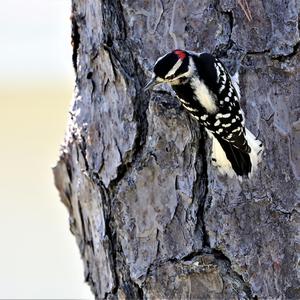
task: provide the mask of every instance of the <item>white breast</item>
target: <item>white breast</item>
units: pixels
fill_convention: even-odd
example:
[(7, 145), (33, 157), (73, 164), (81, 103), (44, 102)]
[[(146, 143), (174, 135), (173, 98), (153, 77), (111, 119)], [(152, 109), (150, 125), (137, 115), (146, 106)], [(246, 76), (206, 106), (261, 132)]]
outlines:
[(212, 113), (216, 112), (217, 108), (214, 98), (210, 91), (209, 91), (204, 83), (197, 78), (192, 78), (191, 83), (191, 85), (197, 98), (197, 99), (200, 103), (207, 111), (207, 112)]

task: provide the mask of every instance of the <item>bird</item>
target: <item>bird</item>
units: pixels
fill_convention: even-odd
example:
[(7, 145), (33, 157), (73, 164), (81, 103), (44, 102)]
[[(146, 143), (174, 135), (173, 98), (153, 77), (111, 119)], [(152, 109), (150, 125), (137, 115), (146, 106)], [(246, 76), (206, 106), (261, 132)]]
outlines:
[(257, 139), (245, 126), (245, 117), (240, 105), (240, 92), (238, 78), (238, 72), (232, 77), (222, 62), (210, 53), (198, 53), (186, 50), (176, 49), (158, 58), (154, 65), (151, 79), (144, 89), (146, 91), (159, 84), (166, 83), (170, 85), (174, 91), (183, 108), (205, 129), (212, 141), (211, 161), (221, 174), (231, 177), (237, 176), (240, 179), (252, 177), (262, 159), (262, 155), (264, 148), (262, 142)]

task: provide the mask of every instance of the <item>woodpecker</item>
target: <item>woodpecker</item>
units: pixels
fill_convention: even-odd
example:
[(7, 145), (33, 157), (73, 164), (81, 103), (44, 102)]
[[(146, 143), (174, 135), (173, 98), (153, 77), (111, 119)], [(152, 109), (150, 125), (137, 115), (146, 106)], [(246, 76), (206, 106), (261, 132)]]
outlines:
[(145, 91), (158, 84), (165, 83), (169, 83), (175, 92), (181, 104), (200, 125), (204, 126), (209, 136), (212, 140), (212, 164), (217, 167), (220, 173), (229, 175), (230, 177), (237, 176), (240, 178), (247, 177), (251, 177), (261, 159), (263, 146), (245, 126), (244, 114), (239, 104), (240, 94), (237, 75), (231, 77), (222, 62), (209, 53), (195, 53), (190, 51), (177, 49), (159, 58), (154, 65), (152, 79), (145, 87)]

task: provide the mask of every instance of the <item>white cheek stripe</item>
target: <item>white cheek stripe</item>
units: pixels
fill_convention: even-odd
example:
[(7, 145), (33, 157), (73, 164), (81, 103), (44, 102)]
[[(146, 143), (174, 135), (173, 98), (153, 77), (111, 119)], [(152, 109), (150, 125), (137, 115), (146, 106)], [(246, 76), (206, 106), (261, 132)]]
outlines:
[(188, 71), (184, 73), (179, 75), (175, 78), (169, 81), (171, 85), (172, 84), (174, 84), (175, 85), (180, 83), (178, 79), (183, 78), (181, 77), (185, 77), (188, 78), (192, 76), (195, 70), (195, 66), (192, 60), (190, 58), (189, 61)]
[(182, 65), (183, 61), (184, 60), (179, 59), (173, 67), (165, 76), (166, 79), (170, 76), (174, 75), (181, 65)]

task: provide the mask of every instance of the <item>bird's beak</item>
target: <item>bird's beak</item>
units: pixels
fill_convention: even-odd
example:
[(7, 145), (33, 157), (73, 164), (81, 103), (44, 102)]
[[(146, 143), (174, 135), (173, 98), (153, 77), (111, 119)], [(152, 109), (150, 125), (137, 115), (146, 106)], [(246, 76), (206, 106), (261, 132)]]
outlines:
[(155, 75), (146, 85), (144, 88), (144, 91), (146, 91), (152, 88), (156, 85), (160, 83), (157, 81), (157, 77)]

